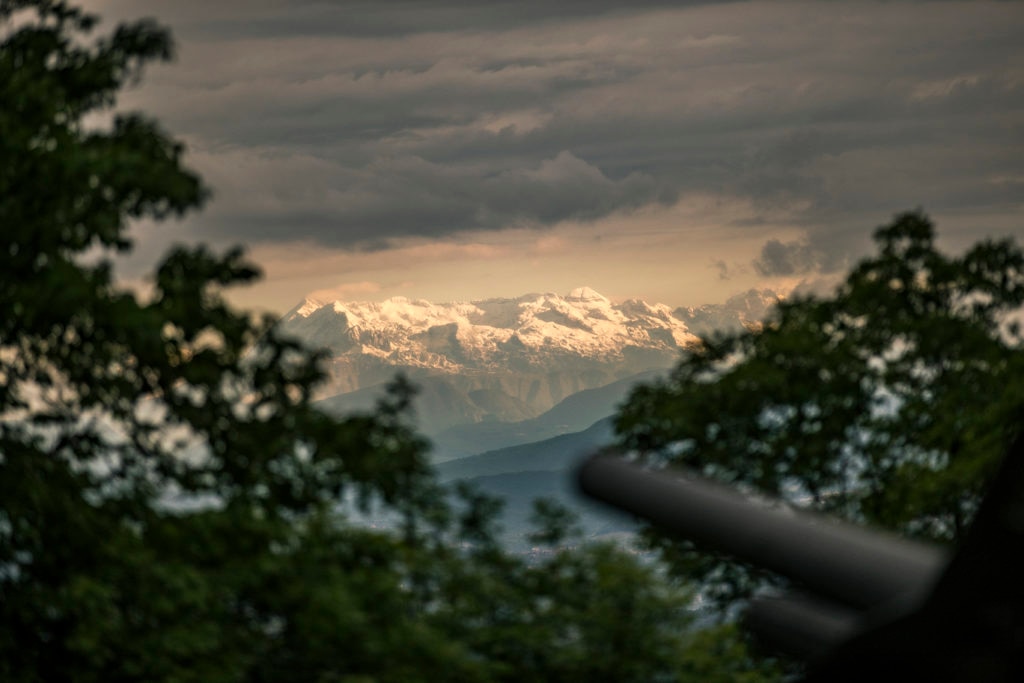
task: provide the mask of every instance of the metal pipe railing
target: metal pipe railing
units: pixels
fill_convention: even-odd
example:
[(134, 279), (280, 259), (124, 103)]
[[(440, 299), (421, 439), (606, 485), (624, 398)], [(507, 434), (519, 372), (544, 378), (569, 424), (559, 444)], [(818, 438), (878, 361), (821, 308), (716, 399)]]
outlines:
[(648, 470), (617, 456), (596, 455), (585, 462), (579, 471), (579, 484), (586, 494), (643, 518), (666, 531), (788, 577), (811, 591), (857, 609), (873, 608), (893, 600), (908, 601), (911, 597), (926, 596), (946, 565), (947, 555), (940, 549), (793, 510), (768, 507), (714, 483), (692, 476)]

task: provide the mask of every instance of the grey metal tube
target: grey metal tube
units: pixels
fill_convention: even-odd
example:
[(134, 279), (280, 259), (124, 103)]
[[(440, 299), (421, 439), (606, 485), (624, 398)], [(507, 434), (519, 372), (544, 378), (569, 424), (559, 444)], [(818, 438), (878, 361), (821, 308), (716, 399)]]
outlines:
[(775, 649), (805, 660), (816, 659), (854, 635), (860, 629), (862, 616), (859, 611), (806, 595), (791, 594), (780, 596), (766, 596), (753, 599), (745, 611), (743, 623), (746, 628), (758, 636), (761, 642)]
[(668, 532), (721, 551), (798, 581), (809, 589), (853, 607), (868, 608), (911, 594), (926, 595), (944, 567), (946, 555), (939, 549), (806, 514), (769, 508), (709, 481), (646, 470), (619, 457), (600, 455), (589, 458), (579, 470), (579, 484), (586, 494), (644, 518)]

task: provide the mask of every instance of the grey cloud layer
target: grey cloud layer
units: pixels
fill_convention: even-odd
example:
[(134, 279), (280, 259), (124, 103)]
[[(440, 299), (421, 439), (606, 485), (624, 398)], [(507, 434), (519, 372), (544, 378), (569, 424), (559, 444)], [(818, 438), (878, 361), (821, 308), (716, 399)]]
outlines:
[[(1024, 185), (1024, 8), (1018, 5), (727, 4), (666, 9), (644, 4), (624, 13), (608, 4), (570, 3), (555, 13), (539, 3), (224, 3), (213, 9), (186, 1), (170, 11), (181, 42), (181, 63), (153, 73), (149, 86), (128, 99), (154, 111), (187, 140), (219, 197), (202, 221), (205, 229), (229, 238), (287, 240), (304, 237), (326, 244), (373, 248), (403, 236), (430, 236), (600, 218), (700, 192), (787, 208), (809, 235), (808, 253), (822, 254), (818, 266), (843, 249), (848, 237), (837, 226), (853, 216), (881, 217), (913, 206), (967, 212), (1019, 208)], [(761, 256), (765, 272), (804, 263), (780, 241)]]
[(771, 276), (789, 276), (808, 273), (820, 267), (820, 256), (808, 243), (793, 241), (784, 243), (775, 239), (770, 239), (763, 246), (760, 257), (754, 262), (754, 266), (762, 275)]
[[(324, 182), (324, 176), (280, 178), (269, 197), (253, 197), (247, 206), (231, 207), (230, 212), (214, 206), (212, 217), (222, 229), (236, 230), (250, 238), (293, 239), (297, 234), (324, 243), (348, 243), (365, 248), (385, 247), (390, 236), (431, 236), (473, 229), (498, 229), (526, 225), (551, 224), (570, 219), (585, 221), (654, 203), (670, 204), (676, 196), (672, 188), (638, 172), (617, 180), (610, 179), (597, 168), (564, 151), (532, 168), (513, 168), (492, 173), (470, 168), (432, 163), (416, 156), (374, 160), (357, 172), (337, 168), (328, 170), (330, 182)], [(249, 184), (244, 183), (232, 192), (245, 195)], [(290, 235), (281, 231), (282, 223), (293, 227)]]

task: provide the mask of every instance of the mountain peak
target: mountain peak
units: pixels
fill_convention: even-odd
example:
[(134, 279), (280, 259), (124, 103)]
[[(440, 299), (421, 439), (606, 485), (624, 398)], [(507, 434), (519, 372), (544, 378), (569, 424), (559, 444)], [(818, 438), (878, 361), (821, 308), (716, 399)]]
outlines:
[(608, 299), (588, 286), (574, 288), (565, 298), (570, 301), (589, 301), (608, 302)]
[(304, 318), (308, 316), (326, 304), (326, 302), (310, 296), (307, 296), (285, 316), (286, 318), (296, 316)]

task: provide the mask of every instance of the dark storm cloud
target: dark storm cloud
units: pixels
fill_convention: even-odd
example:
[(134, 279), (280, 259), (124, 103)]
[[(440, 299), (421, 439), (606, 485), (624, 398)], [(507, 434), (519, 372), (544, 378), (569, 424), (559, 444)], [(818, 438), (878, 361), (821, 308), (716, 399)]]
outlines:
[(896, 211), (917, 206), (966, 214), (1019, 211), (1024, 183), (1024, 9), (1017, 5), (737, 4), (680, 6), (651, 2), (623, 8), (616, 2), (478, 2), (228, 2), (197, 2), (130, 4), (131, 13), (164, 15), (180, 36), (181, 63), (153, 73), (135, 99), (188, 139), (198, 165), (219, 196), (201, 222), (205, 230), (228, 238), (288, 241), (303, 237), (329, 245), (378, 247), (395, 238), (595, 220), (699, 193), (787, 212), (808, 242), (768, 241), (756, 267), (766, 274), (825, 268), (849, 248), (853, 223), (864, 231)]
[(786, 243), (773, 239), (764, 244), (759, 258), (754, 262), (754, 266), (760, 274), (767, 276), (784, 276), (801, 275), (816, 270), (820, 262), (820, 254), (807, 243), (792, 241)]
[[(305, 183), (279, 185), (270, 196), (251, 198), (248, 207), (239, 206), (226, 213), (214, 207), (211, 222), (223, 229), (243, 231), (252, 238), (281, 239), (280, 224), (285, 221), (296, 233), (323, 243), (349, 243), (371, 249), (386, 246), (388, 237), (403, 236), (432, 237), (470, 229), (496, 229), (526, 225), (551, 224), (566, 220), (588, 220), (654, 203), (671, 204), (677, 197), (675, 189), (637, 172), (615, 181), (565, 150), (552, 159), (542, 161), (536, 168), (518, 168), (492, 173), (434, 164), (417, 157), (376, 161), (347, 178), (340, 193), (325, 185), (316, 186)], [(318, 207), (311, 211), (302, 205)]]
[[(621, 0), (461, 0), (355, 0), (326, 2), (322, 0), (219, 0), (213, 17), (204, 17), (212, 7), (206, 0), (177, 0), (173, 8), (158, 0), (133, 0), (135, 13), (145, 12), (177, 19), (194, 35), (215, 38), (277, 38), (285, 36), (400, 37), (420, 33), (464, 31), (501, 31), (548, 22), (580, 20), (598, 16), (622, 14), (626, 11)], [(721, 4), (720, 1), (632, 0), (627, 11), (646, 9)], [(107, 3), (124, 6), (125, 2)]]

